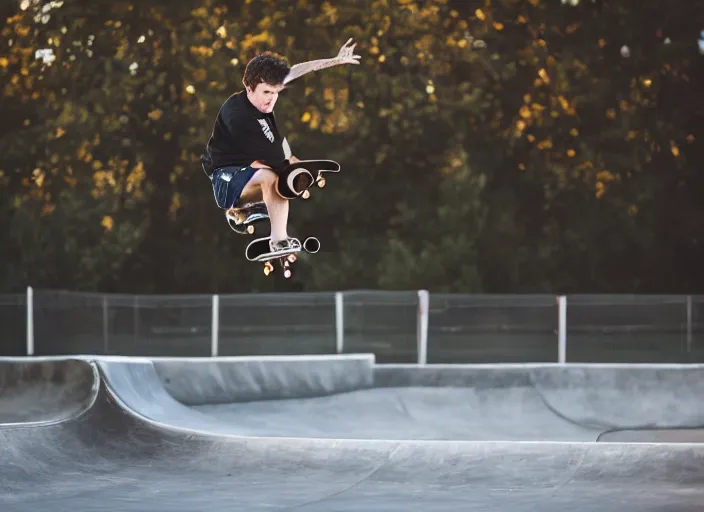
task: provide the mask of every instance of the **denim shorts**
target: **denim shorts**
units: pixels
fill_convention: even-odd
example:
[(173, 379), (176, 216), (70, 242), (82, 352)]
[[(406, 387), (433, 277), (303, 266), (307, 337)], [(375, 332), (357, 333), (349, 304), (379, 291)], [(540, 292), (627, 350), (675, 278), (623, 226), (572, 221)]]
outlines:
[(230, 166), (216, 169), (210, 177), (212, 183), (215, 200), (219, 208), (228, 209), (236, 205), (245, 186), (249, 181), (257, 170), (249, 166), (245, 167)]

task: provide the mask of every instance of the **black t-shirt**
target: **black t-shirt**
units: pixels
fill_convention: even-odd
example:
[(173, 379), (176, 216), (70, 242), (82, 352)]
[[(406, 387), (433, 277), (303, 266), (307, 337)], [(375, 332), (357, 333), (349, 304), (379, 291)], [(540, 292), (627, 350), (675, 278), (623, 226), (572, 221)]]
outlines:
[(281, 136), (273, 113), (262, 113), (247, 98), (246, 89), (228, 98), (219, 110), (212, 133), (208, 141), (205, 152), (200, 156), (205, 173), (211, 175), (215, 169), (226, 166), (240, 166), (245, 167), (256, 159), (278, 171), (288, 163), (286, 152), (284, 148), (285, 138)]

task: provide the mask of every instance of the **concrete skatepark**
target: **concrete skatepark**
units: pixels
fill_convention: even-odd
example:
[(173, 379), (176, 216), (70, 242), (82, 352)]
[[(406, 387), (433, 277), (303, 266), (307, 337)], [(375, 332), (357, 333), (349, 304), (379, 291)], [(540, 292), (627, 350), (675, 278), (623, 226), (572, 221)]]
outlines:
[(0, 510), (9, 512), (70, 510), (190, 511), (249, 510), (345, 511), (369, 510), (478, 511), (696, 511), (704, 508), (704, 365), (567, 365), (537, 364), (458, 365), (378, 365), (370, 354), (335, 356), (177, 359), (104, 357), (0, 358)]

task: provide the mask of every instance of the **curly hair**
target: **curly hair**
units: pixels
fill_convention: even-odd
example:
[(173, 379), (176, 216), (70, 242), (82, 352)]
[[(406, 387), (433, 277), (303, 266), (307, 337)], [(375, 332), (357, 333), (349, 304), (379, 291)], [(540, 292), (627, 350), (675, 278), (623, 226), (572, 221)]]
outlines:
[(243, 80), (244, 85), (253, 89), (261, 82), (271, 85), (281, 85), (291, 69), (284, 57), (270, 51), (266, 51), (252, 59), (247, 65), (244, 73)]

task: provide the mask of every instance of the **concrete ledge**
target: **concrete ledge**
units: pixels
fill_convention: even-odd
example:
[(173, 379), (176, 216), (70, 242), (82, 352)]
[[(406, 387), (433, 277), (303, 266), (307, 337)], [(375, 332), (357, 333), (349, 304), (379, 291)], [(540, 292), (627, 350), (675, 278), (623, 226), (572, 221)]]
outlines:
[(178, 401), (187, 405), (199, 405), (277, 399), (303, 398), (327, 395), (371, 387), (373, 383), (373, 370), (375, 359), (373, 354), (356, 355), (306, 356), (282, 356), (176, 359), (157, 358), (152, 360), (155, 369), (166, 390)]
[(477, 389), (519, 387), (531, 385), (530, 376), (524, 365), (432, 365), (422, 366), (411, 364), (397, 364), (392, 365), (379, 365), (374, 368), (374, 387), (469, 387)]

